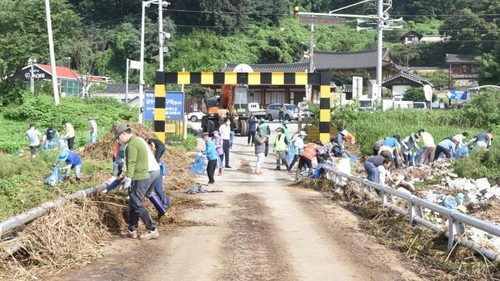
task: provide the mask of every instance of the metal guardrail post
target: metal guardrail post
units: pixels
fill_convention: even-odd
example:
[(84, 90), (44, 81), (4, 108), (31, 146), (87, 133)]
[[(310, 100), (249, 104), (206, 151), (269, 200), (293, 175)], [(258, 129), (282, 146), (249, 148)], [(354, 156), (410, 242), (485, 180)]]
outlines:
[[(492, 223), (481, 220), (459, 212), (455, 210), (451, 210), (416, 196), (382, 185), (371, 182), (367, 180), (337, 171), (332, 171), (333, 174), (351, 181), (358, 182), (363, 189), (359, 190), (354, 189), (353, 192), (368, 199), (366, 189), (374, 189), (380, 191), (380, 195), (382, 202), (382, 206), (390, 209), (404, 216), (409, 215), (409, 224), (415, 227), (417, 223), (437, 232), (443, 231), (446, 228), (427, 221), (423, 218), (423, 208), (426, 208), (442, 215), (445, 215), (448, 219), (448, 230), (444, 233), (448, 238), (448, 250), (451, 250), (455, 241), (462, 245), (482, 254), (490, 260), (500, 260), (500, 254), (480, 246), (477, 244), (457, 236), (455, 234), (465, 234), (465, 225), (479, 229), (496, 236), (500, 238), (500, 226)], [(389, 203), (390, 196), (394, 196), (408, 201), (408, 211)]]

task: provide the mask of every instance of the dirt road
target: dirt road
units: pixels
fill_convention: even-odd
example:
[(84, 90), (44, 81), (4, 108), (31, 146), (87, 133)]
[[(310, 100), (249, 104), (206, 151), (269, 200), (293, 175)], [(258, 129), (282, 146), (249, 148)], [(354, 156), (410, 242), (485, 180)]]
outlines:
[[(63, 272), (59, 277), (49, 280), (249, 280), (420, 280), (411, 270), (411, 265), (400, 262), (401, 254), (375, 243), (373, 237), (366, 236), (358, 226), (358, 218), (317, 191), (288, 186), (293, 182), (293, 176), (285, 171), (275, 171), (275, 154), (270, 154), (266, 159), (263, 176), (253, 175), (249, 169), (255, 165), (254, 147), (246, 147), (246, 138), (237, 137), (235, 145), (231, 151), (231, 169), (226, 169), (224, 175), (216, 178), (216, 184), (208, 186), (207, 190), (217, 190), (222, 192), (188, 195), (202, 198), (211, 207), (185, 212), (184, 219), (200, 222), (200, 226), (180, 227), (161, 233), (160, 239), (149, 241), (116, 238), (103, 248), (106, 256), (103, 260), (80, 269)], [(199, 183), (207, 183), (206, 175), (198, 178)]]

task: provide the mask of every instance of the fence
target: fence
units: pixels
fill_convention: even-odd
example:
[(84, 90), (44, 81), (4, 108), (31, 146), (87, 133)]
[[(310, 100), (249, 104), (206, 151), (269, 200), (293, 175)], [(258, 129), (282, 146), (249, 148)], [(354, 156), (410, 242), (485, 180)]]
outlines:
[[(500, 226), (472, 217), (455, 210), (449, 209), (408, 193), (399, 191), (390, 187), (374, 183), (364, 179), (336, 171), (329, 171), (333, 176), (337, 183), (341, 183), (343, 179), (360, 183), (364, 190), (355, 190), (358, 195), (365, 196), (370, 188), (380, 191), (381, 201), (382, 206), (390, 209), (400, 214), (408, 217), (409, 224), (412, 226), (419, 224), (431, 229), (436, 232), (445, 231), (448, 239), (447, 247), (449, 252), (452, 249), (455, 241), (460, 244), (482, 254), (490, 260), (500, 260), (499, 254), (460, 237), (460, 235), (465, 233), (465, 225), (471, 226), (497, 236), (500, 236)], [(423, 207), (447, 217), (448, 223), (447, 230), (446, 228), (426, 220), (423, 215)], [(406, 209), (397, 206), (389, 203), (390, 196), (401, 198), (407, 202)]]

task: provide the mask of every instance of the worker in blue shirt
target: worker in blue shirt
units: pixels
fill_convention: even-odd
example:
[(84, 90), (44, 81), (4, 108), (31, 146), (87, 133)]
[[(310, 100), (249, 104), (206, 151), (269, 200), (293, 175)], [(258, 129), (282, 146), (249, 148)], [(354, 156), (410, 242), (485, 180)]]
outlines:
[(209, 180), (209, 184), (215, 184), (214, 173), (217, 166), (217, 162), (219, 157), (216, 147), (212, 140), (210, 138), (208, 132), (204, 133), (202, 137), (205, 142), (205, 149), (202, 153), (206, 156), (208, 160), (207, 169), (207, 173)]
[(78, 182), (80, 182), (81, 176), (80, 172), (81, 172), (82, 161), (78, 154), (72, 151), (65, 149), (67, 150), (64, 150), (59, 154), (56, 163), (52, 166), (54, 166), (60, 162), (66, 162), (67, 166), (61, 167), (61, 169), (66, 169), (66, 173), (64, 178), (63, 180), (65, 181), (69, 179), (71, 172), (71, 170), (75, 169), (75, 174), (77, 183)]

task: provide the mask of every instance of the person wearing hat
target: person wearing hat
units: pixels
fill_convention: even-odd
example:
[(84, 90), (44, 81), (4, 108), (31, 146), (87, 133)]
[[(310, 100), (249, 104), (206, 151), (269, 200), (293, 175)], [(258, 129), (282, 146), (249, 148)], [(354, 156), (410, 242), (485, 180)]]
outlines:
[(81, 169), (82, 163), (81, 159), (78, 154), (72, 151), (68, 150), (62, 150), (58, 156), (57, 161), (52, 165), (54, 166), (61, 162), (65, 162), (67, 165), (63, 167), (62, 168), (62, 169), (66, 169), (66, 171), (64, 179), (65, 181), (69, 179), (71, 172), (71, 170), (75, 169), (75, 173), (76, 181), (80, 183), (81, 177)]
[(284, 131), (281, 127), (276, 130), (278, 134), (277, 135), (275, 139), (273, 152), (275, 152), (277, 157), (276, 161), (277, 167), (276, 165), (276, 170), (281, 170), (281, 164), (285, 164), (287, 171), (289, 167), (286, 158), (287, 149), (289, 142), (285, 135), (284, 136)]
[[(365, 171), (367, 172), (367, 179), (372, 182), (380, 184), (384, 184), (385, 182), (385, 175), (389, 175), (387, 171), (390, 166), (392, 162), (392, 157), (385, 157), (381, 155), (375, 155), (377, 156), (372, 156), (365, 161), (364, 164)], [(381, 178), (381, 173), (384, 177)]]
[(258, 120), (257, 119), (255, 115), (251, 114), (249, 119), (248, 120), (248, 131), (247, 146), (253, 146), (254, 144), (254, 137), (256, 133)]
[(305, 136), (307, 136), (306, 132), (304, 131), (300, 131), (297, 137), (293, 142), (294, 148), (295, 148), (295, 152), (294, 157), (292, 161), (288, 166), (288, 171), (289, 173), (293, 173), (292, 169), (296, 162), (299, 158), (299, 156), (303, 150), (305, 146), (304, 141)]
[(67, 120), (63, 120), (62, 123), (65, 129), (65, 132), (63, 136), (67, 141), (67, 145), (69, 150), (73, 150), (74, 143), (75, 137), (75, 131), (73, 127)]
[(208, 132), (204, 132), (206, 133), (203, 133), (202, 137), (205, 142), (205, 150), (201, 152), (207, 157), (208, 161), (207, 168), (206, 168), (209, 181), (208, 184), (213, 184), (215, 183), (214, 174), (216, 168), (219, 155), (217, 152), (215, 144), (210, 139)]
[[(126, 168), (127, 168), (124, 188), (129, 188), (129, 215), (128, 228), (126, 232), (122, 233), (123, 235), (134, 239), (138, 238), (146, 240), (158, 238), (159, 233), (151, 216), (145, 206), (145, 197), (148, 192), (148, 188), (150, 184), (150, 176), (148, 162), (148, 156), (147, 145), (144, 145), (145, 141), (134, 135), (130, 127), (126, 124), (120, 122), (115, 129), (114, 139), (117, 139), (121, 144), (126, 145), (125, 152)], [(138, 233), (138, 227), (139, 219), (141, 219), (146, 227), (147, 231), (139, 236)]]
[(419, 140), (422, 141), (423, 145), (422, 146), (424, 149), (420, 157), (419, 165), (420, 165), (433, 162), (435, 153), (436, 147), (434, 140), (431, 134), (427, 132), (423, 129), (419, 129)]
[(254, 173), (257, 175), (261, 175), (262, 173), (261, 168), (264, 162), (265, 152), (265, 145), (269, 138), (269, 135), (265, 136), (263, 131), (261, 127), (258, 127), (254, 138), (255, 150), (255, 154), (257, 158), (255, 169)]
[(403, 155), (403, 160), (405, 165), (408, 166), (413, 166), (415, 165), (414, 160), (414, 156), (415, 152), (414, 149), (418, 150), (420, 148), (417, 144), (419, 137), (417, 134), (410, 134), (410, 135), (404, 138), (401, 142), (401, 152)]
[(223, 145), (223, 141), (219, 134), (220, 133), (216, 130), (212, 132), (214, 134), (213, 135), (212, 139), (211, 139), (215, 146), (220, 159), (220, 162), (218, 168), (218, 176), (222, 176), (223, 172), (223, 162), (224, 156)]
[(97, 138), (97, 131), (98, 127), (96, 122), (93, 117), (89, 117), (88, 119), (90, 128), (90, 135), (89, 144), (94, 143), (96, 142)]
[(271, 131), (269, 125), (266, 123), (264, 118), (261, 118), (259, 123), (258, 128), (262, 129), (264, 137), (265, 136), (269, 136), (266, 142), (265, 143), (265, 156), (267, 157), (269, 150), (269, 140), (271, 133)]

